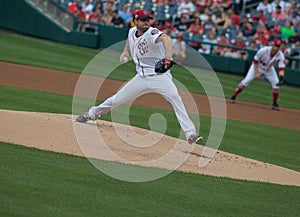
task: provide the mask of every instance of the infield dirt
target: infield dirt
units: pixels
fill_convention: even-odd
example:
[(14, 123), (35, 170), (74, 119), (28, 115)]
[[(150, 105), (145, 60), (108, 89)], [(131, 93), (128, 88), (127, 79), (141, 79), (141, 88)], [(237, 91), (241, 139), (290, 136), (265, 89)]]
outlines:
[[(1, 125), (1, 141), (19, 144), (32, 147), (82, 156), (84, 156), (76, 139), (72, 125), (72, 117), (68, 115), (12, 111), (1, 110), (0, 117), (5, 125)], [(218, 151), (214, 158), (203, 168), (198, 167), (198, 163), (202, 153), (203, 147), (198, 144), (189, 154), (188, 159), (178, 169), (182, 171), (218, 176), (267, 182), (290, 185), (300, 185), (300, 173), (277, 166), (261, 162), (224, 152)], [(73, 95), (76, 83), (80, 75), (78, 74), (22, 65), (0, 62), (1, 71), (0, 76), (1, 85), (17, 87), (50, 92), (69, 95)], [(244, 102), (239, 102), (237, 105), (227, 104), (227, 118), (231, 119), (264, 124), (281, 127), (300, 130), (300, 111), (292, 109), (282, 108), (280, 112), (270, 110), (270, 106)], [(109, 122), (102, 121), (98, 121), (101, 133), (105, 139), (105, 143), (110, 145), (110, 149), (119, 155), (127, 159), (133, 159), (138, 163), (146, 160), (158, 158), (169, 151), (178, 140), (167, 136), (163, 136), (160, 142), (153, 148), (146, 149), (134, 148), (119, 139)], [(134, 104), (143, 106), (167, 109), (171, 109), (170, 104), (156, 94), (148, 94), (137, 99)], [(101, 87), (97, 98), (102, 100), (114, 94), (121, 86), (124, 82), (106, 79)], [(192, 94), (197, 104), (199, 113), (203, 115), (210, 115), (210, 109), (207, 97), (199, 94)], [(145, 130), (141, 129), (134, 129), (142, 135), (150, 133)], [(99, 158), (105, 160), (113, 160), (104, 156), (87, 156)], [(120, 125), (125, 132), (129, 126)], [(192, 112), (189, 107), (189, 103), (185, 102), (188, 111)], [(94, 81), (99, 82), (102, 78), (95, 78)], [(161, 165), (161, 167), (169, 169), (167, 165)], [(134, 136), (128, 132), (128, 137)]]

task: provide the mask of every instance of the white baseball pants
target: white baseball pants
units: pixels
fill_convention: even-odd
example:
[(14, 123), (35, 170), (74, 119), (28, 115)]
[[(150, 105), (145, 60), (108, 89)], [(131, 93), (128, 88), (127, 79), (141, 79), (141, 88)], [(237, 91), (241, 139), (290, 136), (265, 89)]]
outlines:
[(166, 100), (170, 102), (174, 110), (179, 123), (187, 139), (191, 134), (196, 134), (196, 130), (194, 125), (187, 113), (181, 97), (178, 92), (177, 88), (172, 80), (172, 75), (168, 73), (163, 73), (165, 74), (150, 76), (142, 76), (138, 74), (134, 77), (114, 95), (109, 98), (99, 105), (97, 106), (93, 106), (89, 111), (89, 115), (92, 117), (97, 117), (108, 112), (113, 108), (119, 105), (135, 99), (140, 96), (146, 93), (153, 92), (157, 93), (163, 96)]
[[(259, 68), (259, 73), (264, 75), (267, 80), (271, 83), (273, 89), (279, 89), (278, 85), (277, 87), (276, 85), (279, 81), (278, 77), (274, 68), (275, 67), (271, 67), (270, 69), (266, 71), (261, 71), (263, 70)], [(252, 64), (246, 76), (241, 82), (242, 85), (246, 87), (246, 85), (247, 87), (254, 78), (255, 80), (255, 75), (254, 64)]]

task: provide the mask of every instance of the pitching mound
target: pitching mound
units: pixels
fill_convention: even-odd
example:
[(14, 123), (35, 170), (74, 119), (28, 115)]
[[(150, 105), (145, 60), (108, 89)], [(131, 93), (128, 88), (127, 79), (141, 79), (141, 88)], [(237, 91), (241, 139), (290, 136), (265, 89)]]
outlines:
[[(231, 178), (274, 183), (279, 184), (300, 186), (300, 173), (296, 171), (235, 155), (221, 151), (217, 151), (213, 158), (203, 167), (199, 167), (199, 160), (208, 157), (203, 153), (204, 147), (200, 145), (190, 146), (185, 141), (138, 128), (128, 126), (99, 120), (96, 124), (84, 124), (73, 122), (71, 115), (39, 113), (1, 110), (0, 115), (2, 122), (0, 129), (1, 135), (1, 141), (47, 150), (81, 156), (113, 161), (126, 162), (133, 164), (145, 166), (153, 166), (148, 163), (153, 160), (160, 159), (169, 154), (171, 149), (174, 156), (182, 157), (186, 156), (186, 159), (177, 170), (188, 172)], [(174, 164), (167, 159), (154, 166), (167, 169), (173, 169)], [(99, 138), (93, 134), (95, 131)]]

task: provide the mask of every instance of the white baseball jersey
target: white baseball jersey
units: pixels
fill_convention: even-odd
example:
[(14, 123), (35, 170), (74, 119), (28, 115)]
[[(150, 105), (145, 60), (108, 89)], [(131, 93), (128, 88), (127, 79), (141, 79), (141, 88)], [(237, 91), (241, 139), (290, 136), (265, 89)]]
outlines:
[(271, 46), (267, 46), (262, 48), (256, 53), (256, 54), (254, 57), (254, 62), (257, 62), (258, 64), (258, 69), (263, 73), (267, 72), (275, 65), (276, 65), (280, 68), (284, 68), (285, 66), (284, 60), (285, 60), (284, 54), (280, 51), (279, 51), (273, 56), (271, 56)]
[(188, 139), (190, 135), (196, 134), (196, 130), (186, 111), (185, 107), (176, 87), (172, 80), (171, 72), (167, 72), (162, 74), (157, 74), (154, 70), (156, 62), (166, 57), (165, 56), (165, 52), (163, 44), (162, 42), (155, 43), (156, 39), (163, 33), (155, 28), (150, 27), (142, 36), (136, 38), (136, 27), (129, 29), (128, 39), (131, 55), (136, 65), (137, 74), (113, 96), (108, 98), (102, 103), (100, 105), (91, 107), (89, 111), (89, 116), (96, 118), (103, 114), (109, 112), (112, 108), (124, 103), (134, 100), (145, 93), (154, 92), (162, 95), (165, 99), (171, 103), (175, 112), (176, 116), (187, 139)]
[(163, 43), (159, 42), (155, 43), (157, 39), (163, 32), (162, 32), (156, 28), (150, 27), (141, 37), (136, 37), (137, 28), (134, 27), (129, 30), (128, 37), (131, 55), (136, 65), (136, 71), (141, 75), (145, 76), (149, 75), (156, 74), (154, 70), (155, 64), (157, 62), (165, 57), (165, 53)]
[(282, 52), (278, 51), (274, 56), (271, 56), (271, 46), (267, 46), (258, 50), (258, 51), (254, 57), (254, 60), (251, 66), (248, 71), (247, 76), (240, 83), (244, 86), (248, 86), (250, 82), (254, 79), (255, 79), (255, 74), (254, 63), (258, 63), (258, 71), (260, 74), (264, 74), (265, 78), (270, 82), (274, 90), (275, 89), (279, 89), (279, 86), (275, 85), (279, 82), (276, 72), (274, 68), (274, 65), (276, 65), (280, 68), (284, 68), (285, 67), (285, 63), (284, 62), (285, 58)]

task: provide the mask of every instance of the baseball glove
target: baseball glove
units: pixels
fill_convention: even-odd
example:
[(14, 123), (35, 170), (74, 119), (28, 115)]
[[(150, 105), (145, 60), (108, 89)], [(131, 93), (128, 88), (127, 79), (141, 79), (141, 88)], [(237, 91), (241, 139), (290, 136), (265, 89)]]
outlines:
[(172, 60), (163, 59), (159, 61), (155, 64), (155, 72), (158, 73), (164, 73), (170, 69), (174, 64), (177, 64)]
[(283, 76), (279, 76), (279, 82), (275, 85), (277, 86), (281, 86), (285, 84), (286, 82), (286, 81)]

